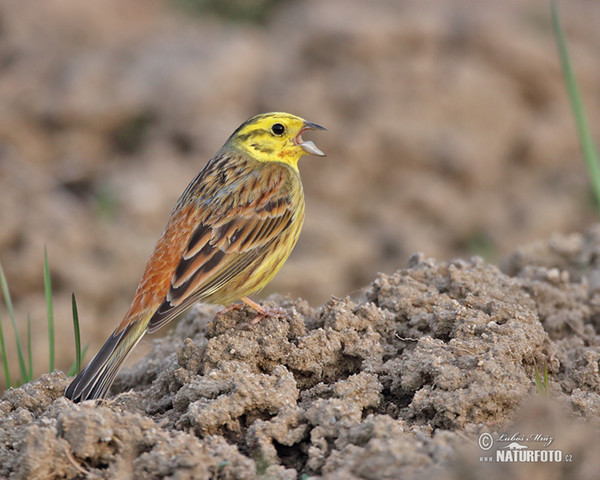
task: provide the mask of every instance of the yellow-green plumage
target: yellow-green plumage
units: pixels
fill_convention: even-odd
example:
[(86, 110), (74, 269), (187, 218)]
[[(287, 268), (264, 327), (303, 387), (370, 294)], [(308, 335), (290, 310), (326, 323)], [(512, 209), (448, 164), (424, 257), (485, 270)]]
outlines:
[(65, 395), (75, 401), (104, 397), (123, 361), (146, 332), (153, 332), (198, 301), (227, 305), (258, 291), (271, 281), (289, 256), (298, 238), (304, 218), (304, 197), (297, 164), (301, 156), (307, 154), (324, 155), (312, 142), (302, 140), (303, 131), (323, 128), (287, 113), (270, 113), (253, 117), (239, 127), (184, 191), (177, 203), (147, 265), (130, 308), (123, 320), (99, 352), (66, 390)]

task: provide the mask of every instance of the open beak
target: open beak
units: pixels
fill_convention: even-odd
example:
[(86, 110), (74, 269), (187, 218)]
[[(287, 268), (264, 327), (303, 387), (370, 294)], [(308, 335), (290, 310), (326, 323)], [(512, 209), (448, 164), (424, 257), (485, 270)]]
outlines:
[(296, 137), (294, 143), (302, 148), (307, 154), (314, 155), (323, 157), (327, 155), (315, 146), (316, 145), (311, 141), (302, 139), (302, 135), (305, 131), (310, 130), (327, 130), (321, 126), (311, 122), (305, 122), (303, 127)]

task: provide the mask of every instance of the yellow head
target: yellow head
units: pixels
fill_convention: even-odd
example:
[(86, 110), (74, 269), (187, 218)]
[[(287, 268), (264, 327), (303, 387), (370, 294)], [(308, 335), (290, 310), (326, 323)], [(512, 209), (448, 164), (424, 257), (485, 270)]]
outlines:
[(320, 156), (326, 155), (316, 147), (313, 142), (302, 140), (302, 134), (308, 130), (325, 130), (325, 128), (288, 113), (275, 112), (257, 115), (244, 122), (231, 136), (224, 145), (223, 149), (234, 148), (241, 150), (257, 160), (264, 162), (276, 162), (285, 163), (297, 170), (297, 163), (301, 156), (308, 154)]

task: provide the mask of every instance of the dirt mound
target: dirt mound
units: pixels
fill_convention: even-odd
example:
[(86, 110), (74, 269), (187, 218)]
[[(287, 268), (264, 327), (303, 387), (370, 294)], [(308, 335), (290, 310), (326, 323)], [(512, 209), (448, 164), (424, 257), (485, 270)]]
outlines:
[[(73, 404), (61, 395), (69, 381), (58, 371), (23, 387), (5, 392), (0, 403), (0, 476), (11, 478), (254, 478), (294, 479), (305, 473), (318, 478), (467, 478), (504, 478), (507, 473), (535, 472), (536, 477), (593, 478), (600, 465), (595, 449), (600, 408), (598, 310), (600, 306), (596, 284), (600, 226), (582, 235), (560, 236), (522, 248), (504, 261), (507, 274), (478, 258), (440, 263), (415, 254), (405, 268), (391, 275), (380, 275), (356, 300), (333, 298), (318, 309), (301, 300), (271, 298), (266, 304), (286, 310), (288, 319), (267, 317), (254, 327), (247, 324), (254, 314), (247, 309), (216, 316), (217, 308), (197, 305), (168, 336), (154, 341), (152, 351), (118, 378), (109, 402)], [(506, 447), (511, 433), (530, 448), (560, 450), (564, 457), (561, 463), (490, 463), (479, 460), (487, 453), (476, 443), (489, 434), (498, 449)], [(548, 368), (547, 398), (536, 391), (534, 367)]]

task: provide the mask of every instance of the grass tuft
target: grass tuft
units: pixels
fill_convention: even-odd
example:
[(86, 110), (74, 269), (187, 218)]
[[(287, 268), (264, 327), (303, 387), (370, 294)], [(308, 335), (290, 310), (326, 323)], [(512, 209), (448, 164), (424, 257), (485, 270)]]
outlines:
[[(0, 358), (6, 387), (17, 387), (33, 380), (34, 367), (33, 362), (31, 318), (27, 316), (27, 360), (25, 357), (21, 339), (18, 329), (7, 280), (1, 265), (0, 266), (0, 288), (12, 325), (14, 333), (19, 365), (20, 378), (14, 384), (11, 378), (9, 362), (6, 347), (2, 318), (0, 315)], [(49, 373), (55, 370), (55, 332), (52, 291), (48, 255), (44, 248), (44, 287), (47, 311), (48, 338), (49, 344)], [(72, 297), (73, 327), (75, 339), (75, 360), (68, 373), (68, 377), (80, 371), (82, 358), (85, 354), (87, 347), (81, 348), (79, 321), (75, 297), (73, 293)]]

